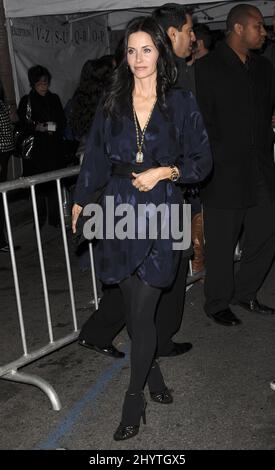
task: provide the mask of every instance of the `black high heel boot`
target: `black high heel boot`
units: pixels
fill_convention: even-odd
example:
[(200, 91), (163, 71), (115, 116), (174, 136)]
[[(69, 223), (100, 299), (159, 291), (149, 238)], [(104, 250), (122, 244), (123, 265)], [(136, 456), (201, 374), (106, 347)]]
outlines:
[(170, 390), (166, 387), (158, 362), (154, 361), (147, 379), (148, 384), (150, 392), (151, 399), (156, 402), (162, 404), (169, 404), (173, 402), (173, 397)]
[(122, 413), (122, 420), (113, 436), (116, 441), (124, 440), (129, 439), (133, 437), (139, 433), (140, 422), (141, 416), (145, 425), (146, 423), (146, 418), (145, 411), (147, 403), (146, 403), (143, 392), (135, 393), (130, 393), (126, 392)]

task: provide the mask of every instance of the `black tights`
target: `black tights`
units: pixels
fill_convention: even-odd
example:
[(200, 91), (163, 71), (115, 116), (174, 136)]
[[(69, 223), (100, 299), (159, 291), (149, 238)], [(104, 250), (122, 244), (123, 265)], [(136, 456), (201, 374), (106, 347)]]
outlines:
[(161, 290), (148, 285), (143, 282), (135, 275), (134, 275), (120, 283), (120, 287), (122, 292), (127, 310), (126, 319), (127, 330), (131, 339), (131, 371), (130, 382), (128, 392), (132, 394), (141, 392), (145, 385), (147, 378), (149, 387), (151, 391), (158, 391), (163, 390), (165, 386), (159, 367), (154, 361), (155, 352), (156, 352), (157, 339), (155, 323), (155, 314), (158, 301), (161, 294)]

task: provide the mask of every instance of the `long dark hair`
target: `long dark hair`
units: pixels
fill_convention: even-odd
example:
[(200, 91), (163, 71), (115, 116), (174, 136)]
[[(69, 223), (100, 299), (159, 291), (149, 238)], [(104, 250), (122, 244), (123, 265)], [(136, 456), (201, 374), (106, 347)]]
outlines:
[(166, 108), (166, 102), (165, 97), (168, 90), (174, 83), (176, 79), (177, 73), (176, 67), (174, 63), (171, 44), (161, 26), (150, 16), (143, 16), (131, 20), (127, 25), (124, 37), (123, 44), (124, 55), (120, 63), (113, 74), (112, 81), (104, 99), (104, 109), (107, 114), (114, 117), (118, 117), (123, 106), (128, 102), (131, 97), (134, 86), (134, 78), (132, 72), (129, 70), (127, 62), (127, 51), (129, 36), (134, 33), (141, 31), (150, 35), (154, 44), (158, 51), (159, 55), (157, 63), (157, 97), (161, 110), (165, 112)]
[(80, 138), (88, 132), (91, 126), (95, 112), (101, 96), (113, 69), (112, 56), (104, 56), (98, 59), (86, 61), (82, 68), (80, 79), (80, 82), (72, 98), (72, 110), (69, 119), (69, 123), (73, 130), (76, 136)]

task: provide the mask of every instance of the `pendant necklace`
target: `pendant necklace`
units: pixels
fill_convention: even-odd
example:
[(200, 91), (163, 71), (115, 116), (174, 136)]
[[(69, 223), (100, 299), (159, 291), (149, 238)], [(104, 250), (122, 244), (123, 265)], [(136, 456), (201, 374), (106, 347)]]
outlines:
[(136, 136), (137, 146), (138, 150), (136, 154), (136, 163), (143, 163), (144, 159), (144, 154), (143, 156), (142, 148), (144, 141), (145, 133), (152, 115), (157, 99), (156, 97), (144, 127), (141, 133), (141, 140), (140, 138), (138, 126), (137, 116), (134, 107), (133, 99), (132, 104), (134, 120), (135, 124), (136, 132)]

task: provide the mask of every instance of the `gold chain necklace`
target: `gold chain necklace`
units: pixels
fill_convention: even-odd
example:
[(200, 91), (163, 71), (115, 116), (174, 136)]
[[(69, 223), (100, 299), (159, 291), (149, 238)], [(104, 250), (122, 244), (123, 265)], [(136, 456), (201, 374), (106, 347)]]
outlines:
[(157, 99), (156, 97), (144, 127), (141, 133), (141, 141), (140, 139), (138, 125), (137, 118), (134, 106), (133, 100), (132, 99), (132, 104), (134, 120), (135, 124), (136, 132), (136, 136), (137, 146), (138, 150), (136, 156), (136, 163), (143, 163), (144, 157), (142, 150), (142, 148), (144, 141), (145, 133), (152, 115)]

